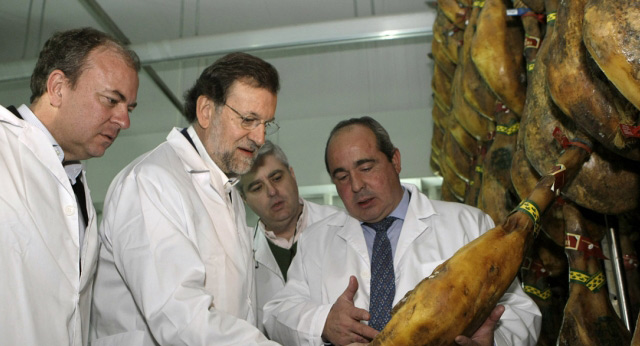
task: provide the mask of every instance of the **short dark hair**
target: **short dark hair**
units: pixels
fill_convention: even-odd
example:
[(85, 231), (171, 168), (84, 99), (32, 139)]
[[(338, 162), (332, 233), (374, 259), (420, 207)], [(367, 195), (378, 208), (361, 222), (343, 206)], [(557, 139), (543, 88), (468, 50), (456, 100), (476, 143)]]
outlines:
[(278, 71), (271, 64), (259, 58), (249, 54), (241, 52), (237, 52), (228, 54), (217, 60), (211, 65), (204, 70), (191, 89), (186, 92), (184, 96), (185, 100), (184, 115), (190, 124), (196, 120), (196, 106), (198, 97), (204, 95), (213, 101), (217, 107), (222, 107), (226, 102), (229, 90), (232, 84), (236, 81), (240, 80), (258, 88), (263, 88), (268, 90), (276, 96), (280, 88)]
[(370, 129), (375, 135), (378, 150), (382, 152), (388, 159), (391, 163), (396, 148), (391, 141), (389, 134), (379, 122), (368, 116), (364, 116), (359, 118), (353, 118), (341, 121), (333, 128), (330, 134), (325, 147), (325, 164), (327, 172), (330, 174), (328, 163), (328, 147), (332, 138), (339, 130), (352, 125), (361, 125)]
[(79, 77), (86, 67), (87, 59), (90, 52), (99, 47), (108, 47), (118, 52), (131, 67), (137, 71), (140, 71), (140, 62), (136, 53), (123, 45), (120, 41), (105, 33), (89, 27), (57, 32), (47, 40), (40, 52), (39, 57), (31, 77), (30, 85), (32, 94), (30, 98), (31, 104), (47, 91), (47, 81), (51, 73), (55, 70), (61, 70), (69, 81), (72, 88), (74, 88)]

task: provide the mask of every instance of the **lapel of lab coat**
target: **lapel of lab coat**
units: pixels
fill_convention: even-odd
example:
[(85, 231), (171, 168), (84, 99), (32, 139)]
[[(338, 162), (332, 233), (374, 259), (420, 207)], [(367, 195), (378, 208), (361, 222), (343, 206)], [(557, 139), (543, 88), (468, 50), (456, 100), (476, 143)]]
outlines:
[[(229, 197), (224, 187), (225, 182), (221, 181), (222, 172), (211, 172), (197, 152), (178, 129), (174, 129), (166, 138), (183, 162), (186, 170), (189, 174), (196, 190), (207, 209), (206, 210), (215, 227), (214, 231), (220, 240), (220, 244), (226, 254), (240, 271), (246, 272), (248, 260), (244, 255), (251, 252), (250, 242), (248, 234), (241, 234), (234, 218), (235, 210), (225, 202)], [(218, 243), (209, 232), (202, 232), (210, 243)], [(234, 194), (233, 198), (236, 204), (240, 201), (238, 194)]]
[(259, 223), (256, 228), (255, 241), (255, 258), (257, 262), (261, 265), (265, 267), (279, 277), (284, 285), (284, 278), (273, 254), (270, 248), (262, 227)]
[(403, 257), (411, 247), (412, 243), (422, 234), (429, 229), (429, 225), (428, 218), (435, 213), (432, 205), (426, 197), (412, 184), (404, 184), (403, 186), (410, 192), (411, 196), (407, 212), (396, 248), (394, 258), (394, 266), (397, 272)]
[[(35, 206), (28, 210), (31, 215), (32, 220), (45, 220), (47, 215), (32, 215), (39, 212), (38, 203), (42, 203), (43, 198), (42, 194), (53, 194), (49, 198), (59, 200), (63, 204), (61, 192), (66, 195), (68, 201), (75, 201), (75, 196), (66, 173), (46, 136), (36, 127), (27, 125), (23, 120), (19, 120), (16, 116), (7, 110), (0, 108), (2, 112), (0, 120), (15, 126), (15, 131), (21, 144), (33, 154), (40, 166), (32, 166), (33, 161), (21, 161), (25, 166), (17, 167), (22, 171), (36, 176), (49, 175), (54, 179), (58, 189), (54, 191), (25, 191), (26, 202)], [(67, 223), (66, 230), (68, 237), (61, 236), (60, 232), (54, 232), (42, 222), (37, 222), (37, 229), (44, 242), (64, 274), (73, 287), (77, 287), (79, 275), (79, 260), (78, 245), (68, 239), (78, 239), (78, 228), (77, 221), (71, 224)]]

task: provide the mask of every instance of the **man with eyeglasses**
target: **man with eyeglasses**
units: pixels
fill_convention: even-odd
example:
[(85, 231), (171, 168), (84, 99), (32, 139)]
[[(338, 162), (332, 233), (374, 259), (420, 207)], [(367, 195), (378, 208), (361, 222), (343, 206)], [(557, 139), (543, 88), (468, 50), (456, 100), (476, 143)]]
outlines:
[(277, 70), (267, 62), (245, 53), (233, 53), (223, 57), (205, 69), (193, 87), (186, 93), (185, 116), (191, 125), (185, 129), (173, 129), (165, 142), (128, 165), (113, 181), (106, 196), (103, 220), (100, 231), (102, 242), (92, 310), (92, 345), (274, 345), (257, 330), (254, 272), (251, 235), (246, 225), (244, 207), (241, 197), (233, 187), (241, 175), (249, 171), (266, 135), (279, 129), (274, 120), (279, 82)]

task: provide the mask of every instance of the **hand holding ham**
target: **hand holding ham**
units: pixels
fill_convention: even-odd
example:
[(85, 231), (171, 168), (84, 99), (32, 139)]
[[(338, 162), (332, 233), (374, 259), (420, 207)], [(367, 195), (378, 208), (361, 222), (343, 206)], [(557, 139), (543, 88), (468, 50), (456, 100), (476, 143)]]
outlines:
[(489, 316), (485, 321), (470, 338), (465, 336), (461, 335), (455, 338), (455, 342), (459, 345), (468, 346), (490, 346), (494, 344), (494, 331), (499, 320), (501, 316), (505, 311), (505, 307), (501, 305), (497, 305), (494, 309)]
[(347, 289), (344, 292), (337, 300), (332, 307), (326, 320), (322, 335), (323, 339), (329, 341), (335, 345), (346, 345), (352, 343), (367, 343), (377, 335), (378, 331), (360, 322), (364, 320), (368, 321), (370, 317), (368, 311), (355, 307), (353, 300), (358, 288), (358, 283), (355, 277), (351, 275)]

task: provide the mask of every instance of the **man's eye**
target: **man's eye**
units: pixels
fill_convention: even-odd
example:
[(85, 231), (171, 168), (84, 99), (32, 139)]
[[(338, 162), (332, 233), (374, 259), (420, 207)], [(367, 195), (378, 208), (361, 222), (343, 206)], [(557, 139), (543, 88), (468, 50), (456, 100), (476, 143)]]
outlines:
[(254, 128), (256, 125), (258, 121), (257, 119), (253, 118), (243, 118), (242, 121), (243, 126), (250, 128)]
[(281, 174), (277, 174), (279, 175), (276, 175), (272, 177), (272, 181), (276, 182), (281, 180), (282, 179), (282, 175)]
[(106, 105), (112, 106), (116, 104), (117, 102), (116, 100), (110, 97), (106, 96), (101, 96), (101, 98)]
[(262, 187), (262, 185), (256, 185), (252, 187), (249, 189), (249, 193), (250, 192), (254, 193), (260, 191)]
[(347, 180), (345, 179), (349, 176), (346, 174), (338, 174), (340, 175), (336, 175), (335, 178), (338, 181), (342, 181)]

